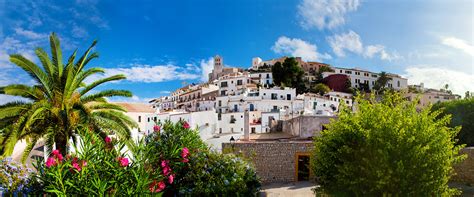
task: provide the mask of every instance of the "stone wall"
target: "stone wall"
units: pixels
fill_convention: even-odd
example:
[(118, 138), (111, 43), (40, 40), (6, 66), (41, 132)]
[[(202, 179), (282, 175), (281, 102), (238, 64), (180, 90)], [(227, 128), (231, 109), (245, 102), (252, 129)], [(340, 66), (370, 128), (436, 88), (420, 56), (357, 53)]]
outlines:
[(328, 124), (331, 118), (332, 119), (336, 117), (320, 116), (300, 116), (283, 122), (282, 126), (282, 130), (285, 132), (292, 134), (294, 136), (298, 136), (304, 138), (316, 136), (319, 136), (319, 134), (322, 129), (324, 124)]
[[(236, 142), (234, 145), (234, 151), (242, 153), (251, 159), (255, 165), (258, 176), (261, 178), (263, 183), (280, 182), (291, 182), (296, 181), (296, 164), (297, 154), (310, 154), (312, 147), (312, 141), (291, 141), (287, 142), (270, 141), (266, 142)], [(222, 143), (223, 150), (227, 150), (231, 149), (231, 145), (228, 143)]]
[(474, 147), (469, 147), (459, 151), (463, 154), (467, 154), (467, 158), (464, 161), (460, 163), (455, 165), (454, 167), (456, 174), (456, 175), (452, 177), (452, 180), (464, 183), (468, 183), (472, 185), (474, 185)]
[[(255, 141), (245, 142), (240, 141), (233, 144), (235, 153), (242, 153), (247, 157), (251, 159), (256, 168), (257, 173), (264, 183), (281, 182), (291, 182), (296, 181), (296, 162), (298, 154), (304, 155), (311, 154), (313, 146), (312, 141), (289, 141), (285, 142), (275, 141), (265, 141), (257, 142)], [(456, 175), (452, 177), (452, 180), (457, 182), (468, 183), (474, 185), (474, 147), (468, 147), (460, 151), (468, 156), (464, 161), (454, 166)], [(223, 150), (231, 150), (231, 145), (228, 143), (222, 143)]]

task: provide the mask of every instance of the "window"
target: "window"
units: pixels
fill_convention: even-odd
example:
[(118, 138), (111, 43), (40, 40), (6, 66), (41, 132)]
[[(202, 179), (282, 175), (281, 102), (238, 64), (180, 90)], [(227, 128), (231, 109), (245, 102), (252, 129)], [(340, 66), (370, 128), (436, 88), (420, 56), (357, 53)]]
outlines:
[(148, 116), (147, 121), (148, 122), (150, 122), (150, 118)]
[(221, 91), (221, 96), (225, 96), (226, 95), (226, 91), (224, 90)]
[(141, 122), (141, 116), (138, 116), (138, 122)]
[(242, 85), (243, 84), (242, 80), (237, 80), (237, 85)]
[(157, 121), (157, 117), (154, 117), (154, 121), (156, 122)]
[(270, 78), (268, 73), (267, 75), (266, 73), (266, 78)]
[(291, 94), (287, 94), (287, 100), (291, 100)]
[(397, 81), (397, 87), (400, 87), (400, 81)]
[(342, 73), (342, 70), (340, 70), (340, 73)]
[(375, 85), (375, 81), (372, 81), (372, 85)]
[(349, 102), (350, 101), (346, 100), (346, 104), (349, 104)]
[(222, 101), (220, 99), (218, 102), (218, 106), (221, 107), (222, 105)]
[(228, 86), (227, 82), (221, 82), (221, 87), (228, 87)]
[(361, 75), (359, 74), (361, 73), (356, 71), (355, 74), (357, 75)]
[(374, 78), (377, 78), (379, 76), (375, 74), (372, 74), (373, 79)]
[(352, 74), (352, 71), (345, 71), (346, 74)]
[(272, 93), (271, 96), (272, 101), (273, 100), (277, 100), (277, 94), (276, 93)]
[(231, 84), (233, 84), (233, 80), (231, 80)]

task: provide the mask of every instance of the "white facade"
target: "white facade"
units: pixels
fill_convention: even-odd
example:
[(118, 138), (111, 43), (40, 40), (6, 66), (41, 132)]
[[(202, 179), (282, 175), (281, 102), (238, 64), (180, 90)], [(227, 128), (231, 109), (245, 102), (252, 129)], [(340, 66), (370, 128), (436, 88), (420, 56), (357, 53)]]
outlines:
[(245, 74), (241, 73), (237, 73), (235, 74), (227, 75), (220, 77), (216, 84), (219, 88), (218, 96), (237, 95), (242, 94), (246, 87), (250, 82), (250, 78)]
[(255, 72), (250, 74), (251, 81), (257, 84), (259, 84), (265, 87), (273, 84), (273, 77), (272, 72)]
[[(369, 89), (373, 89), (375, 83), (379, 76), (379, 74), (368, 71), (356, 69), (351, 69), (334, 67), (334, 72), (324, 72), (322, 77), (326, 77), (335, 74), (343, 74), (348, 76), (351, 81), (351, 86), (355, 88), (359, 88), (361, 83), (363, 84), (367, 84), (369, 87)], [(387, 73), (388, 77), (392, 79), (389, 81), (387, 86), (396, 90), (402, 90), (407, 88), (408, 86), (408, 80), (398, 75)]]

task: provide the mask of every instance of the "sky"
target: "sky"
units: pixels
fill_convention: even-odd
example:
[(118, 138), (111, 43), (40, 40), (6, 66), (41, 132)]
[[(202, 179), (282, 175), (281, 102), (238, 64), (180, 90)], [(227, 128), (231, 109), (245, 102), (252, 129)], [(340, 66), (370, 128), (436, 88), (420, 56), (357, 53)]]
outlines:
[[(25, 72), (9, 62), (9, 54), (21, 54), (39, 64), (34, 52), (34, 48), (41, 47), (49, 51), (48, 35), (53, 31), (59, 35), (64, 56), (68, 57), (76, 48), (81, 54), (94, 40), (98, 40), (98, 45), (94, 50), (100, 53), (100, 58), (89, 63), (88, 67), (103, 67), (106, 71), (105, 76), (116, 74), (126, 74), (127, 80), (104, 85), (98, 89), (125, 89), (133, 92), (133, 98), (112, 98), (113, 101), (146, 102), (150, 99), (165, 95), (185, 84), (207, 81), (207, 73), (212, 70), (212, 57), (218, 54), (223, 57), (225, 66), (249, 68), (253, 57), (259, 57), (266, 60), (283, 56), (299, 56), (308, 61), (317, 61), (340, 67), (367, 69), (374, 72), (386, 71), (407, 77), (409, 84), (424, 83), (425, 87), (441, 89), (446, 83), (453, 92), (462, 95), (467, 91), (474, 92), (474, 2), (470, 0), (399, 0), (259, 0), (160, 1), (88, 0), (62, 1), (40, 0), (33, 1), (12, 0), (0, 0), (0, 86), (18, 83), (30, 85), (34, 83)], [(0, 95), (0, 104), (17, 98)], [(94, 76), (90, 81), (104, 76)]]

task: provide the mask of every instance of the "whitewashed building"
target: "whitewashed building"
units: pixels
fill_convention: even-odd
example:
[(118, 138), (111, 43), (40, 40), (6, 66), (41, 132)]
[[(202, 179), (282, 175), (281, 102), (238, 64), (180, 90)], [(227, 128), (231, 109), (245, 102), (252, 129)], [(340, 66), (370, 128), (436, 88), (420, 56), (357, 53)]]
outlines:
[[(376, 73), (364, 70), (358, 69), (352, 69), (346, 68), (334, 67), (334, 72), (324, 72), (322, 77), (327, 77), (331, 75), (338, 74), (343, 74), (348, 76), (351, 81), (351, 86), (355, 88), (360, 88), (361, 84), (365, 84), (368, 85), (369, 89), (373, 89), (375, 83), (379, 76), (379, 73)], [(407, 89), (408, 85), (408, 81), (407, 79), (395, 74), (387, 73), (388, 77), (391, 79), (386, 86), (395, 90), (400, 90)]]

